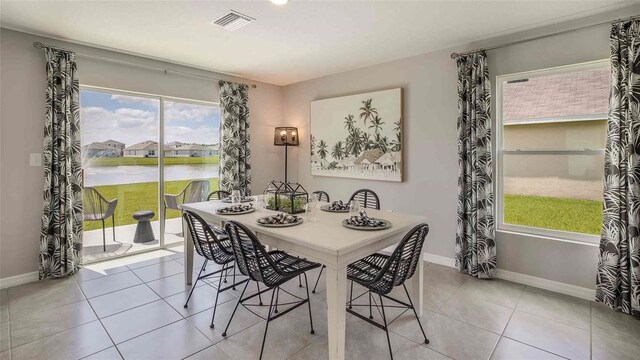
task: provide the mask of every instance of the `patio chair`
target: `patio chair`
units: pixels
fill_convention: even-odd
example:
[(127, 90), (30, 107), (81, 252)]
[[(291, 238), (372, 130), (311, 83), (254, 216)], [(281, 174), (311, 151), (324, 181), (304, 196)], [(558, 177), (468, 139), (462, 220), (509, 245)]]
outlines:
[[(186, 204), (206, 201), (210, 188), (209, 180), (191, 180), (179, 194), (164, 194), (164, 199), (163, 220), (166, 225), (166, 218), (167, 210), (180, 210), (180, 205)], [(183, 227), (182, 233), (178, 235), (183, 237), (184, 229)]]
[(118, 199), (116, 198), (109, 201), (104, 197), (93, 187), (84, 187), (83, 192), (83, 221), (101, 221), (102, 225), (103, 239), (103, 251), (106, 251), (105, 219), (112, 218), (113, 240), (115, 243), (115, 210), (117, 205)]

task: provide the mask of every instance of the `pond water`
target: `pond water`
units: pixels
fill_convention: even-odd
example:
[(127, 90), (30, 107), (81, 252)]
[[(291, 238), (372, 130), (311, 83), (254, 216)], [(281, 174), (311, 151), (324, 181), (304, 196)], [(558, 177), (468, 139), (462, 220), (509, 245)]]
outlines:
[[(135, 165), (131, 166), (104, 166), (88, 167), (84, 169), (84, 186), (95, 186), (136, 183), (149, 182), (154, 182), (158, 181), (158, 174), (159, 170), (157, 166), (142, 166)], [(197, 164), (195, 165), (169, 165), (164, 167), (165, 177), (165, 181), (186, 180), (218, 177), (218, 165)]]

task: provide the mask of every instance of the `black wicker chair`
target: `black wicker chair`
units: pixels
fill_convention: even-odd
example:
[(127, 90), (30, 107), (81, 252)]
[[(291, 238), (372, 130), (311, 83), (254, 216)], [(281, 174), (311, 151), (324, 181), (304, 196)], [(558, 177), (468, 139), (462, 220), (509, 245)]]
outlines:
[(361, 207), (380, 210), (380, 203), (379, 199), (377, 195), (374, 191), (367, 189), (360, 189), (353, 193), (349, 200), (350, 201), (357, 201)]
[[(376, 193), (371, 190), (367, 189), (360, 189), (353, 193), (348, 202), (354, 201), (358, 202), (362, 208), (380, 209), (380, 202), (378, 197)], [(316, 293), (316, 290), (323, 271), (326, 266), (322, 266), (315, 283), (312, 293)]]
[[(298, 257), (292, 256), (280, 250), (267, 251), (254, 234), (242, 224), (234, 221), (228, 221), (225, 227), (231, 241), (236, 260), (237, 266), (241, 273), (250, 279), (265, 284), (267, 288), (256, 293), (243, 298), (247, 285), (245, 285), (222, 336), (226, 337), (228, 328), (238, 307), (241, 303), (245, 308), (252, 306), (260, 306), (253, 304), (245, 304), (248, 300), (268, 291), (272, 292), (260, 354), (260, 359), (262, 359), (268, 328), (270, 322), (304, 304), (308, 304), (311, 330), (311, 334), (314, 334), (306, 271), (319, 267), (321, 265)], [(297, 296), (279, 287), (299, 275), (304, 275), (307, 292), (306, 299)], [(283, 291), (298, 300), (286, 303), (278, 304), (279, 291)], [(278, 305), (292, 305), (283, 311), (278, 312)]]
[(314, 191), (312, 194), (317, 196), (318, 200), (321, 201), (330, 202), (330, 198), (327, 192), (323, 191)]
[[(426, 235), (428, 234), (429, 228), (427, 224), (420, 224), (408, 232), (401, 241), (391, 255), (376, 253), (368, 256), (349, 265), (347, 269), (347, 278), (352, 281), (351, 286), (349, 306), (346, 311), (380, 328), (385, 330), (391, 359), (393, 358), (387, 325), (392, 322), (387, 320), (384, 308), (383, 297), (400, 305), (391, 307), (398, 307), (412, 310), (424, 337), (424, 343), (429, 343), (423, 328), (404, 282), (414, 275), (418, 262), (422, 260), (422, 249)], [(383, 324), (373, 321), (371, 300), (373, 294), (377, 294), (380, 302), (379, 306), (375, 302), (375, 307), (381, 313)], [(393, 298), (387, 295), (396, 287), (402, 285), (408, 299), (408, 303)], [(353, 281), (368, 289), (368, 291), (354, 299), (353, 294)], [(364, 316), (352, 310), (352, 306), (369, 306), (369, 317)], [(354, 305), (353, 300), (368, 294), (369, 298), (369, 305)]]
[(222, 199), (230, 197), (230, 193), (226, 191), (222, 190), (217, 190), (219, 191), (214, 191), (209, 194), (207, 198), (207, 201), (216, 200), (222, 200)]
[[(243, 280), (236, 283), (234, 256), (231, 243), (228, 237), (222, 238), (218, 237), (211, 227), (197, 214), (187, 210), (183, 210), (183, 217), (187, 224), (188, 230), (192, 238), (196, 252), (205, 259), (196, 279), (193, 284), (191, 290), (184, 306), (186, 308), (199, 280), (207, 279), (213, 277), (217, 277), (218, 281), (216, 289), (216, 298), (213, 310), (212, 318), (210, 327), (214, 328), (214, 322), (219, 294), (220, 293), (230, 289), (235, 289), (235, 287), (249, 281), (248, 279)], [(203, 274), (209, 260), (217, 264), (222, 266), (222, 268), (207, 274)], [(233, 270), (233, 284), (222, 288), (222, 281), (226, 282), (227, 274), (231, 270)]]

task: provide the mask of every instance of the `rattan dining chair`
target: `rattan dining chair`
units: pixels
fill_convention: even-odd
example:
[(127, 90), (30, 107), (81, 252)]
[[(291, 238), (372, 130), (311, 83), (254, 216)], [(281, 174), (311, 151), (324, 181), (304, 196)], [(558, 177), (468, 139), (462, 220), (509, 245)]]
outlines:
[(330, 202), (330, 198), (328, 193), (324, 191), (314, 191), (312, 194), (318, 197), (316, 198), (320, 201)]
[[(237, 302), (222, 336), (226, 337), (228, 329), (239, 305), (247, 307), (260, 305), (246, 304), (247, 301), (264, 292), (272, 291), (263, 339), (259, 358), (262, 359), (269, 323), (302, 305), (308, 304), (311, 334), (314, 334), (313, 324), (306, 272), (320, 266), (320, 264), (290, 255), (280, 250), (267, 251), (253, 232), (240, 223), (233, 221), (228, 221), (225, 227), (231, 242), (237, 266), (241, 274), (246, 276), (253, 280), (264, 284), (267, 288), (254, 294), (243, 297), (248, 284), (246, 284)], [(295, 295), (280, 287), (285, 283), (302, 274), (307, 285), (306, 299)], [(297, 300), (285, 303), (278, 304), (279, 291), (283, 291)], [(278, 312), (278, 305), (291, 305), (283, 311)]]
[(103, 251), (106, 252), (106, 243), (105, 220), (111, 217), (112, 219), (113, 240), (115, 243), (115, 211), (118, 201), (117, 197), (109, 201), (103, 196), (93, 187), (83, 187), (83, 221), (101, 221), (102, 225), (103, 241)]
[[(236, 281), (233, 249), (228, 237), (220, 238), (198, 214), (184, 209), (183, 214), (183, 218), (187, 224), (188, 231), (191, 236), (197, 254), (205, 258), (205, 260), (193, 284), (183, 308), (187, 308), (191, 297), (197, 285), (198, 281), (205, 279), (217, 277), (216, 299), (214, 304), (212, 318), (210, 327), (213, 329), (219, 294), (230, 289), (235, 289), (235, 287), (249, 281), (248, 279), (243, 280), (236, 283)], [(221, 266), (221, 268), (210, 273), (203, 274), (209, 261), (211, 261)], [(232, 284), (224, 287), (222, 287), (223, 278), (226, 283), (227, 272), (233, 270)]]
[(354, 201), (358, 202), (361, 207), (380, 210), (380, 203), (379, 198), (375, 192), (371, 190), (367, 189), (360, 189), (353, 193), (348, 201)]
[(226, 191), (222, 190), (218, 190), (210, 193), (207, 198), (207, 201), (216, 200), (222, 200), (222, 199), (230, 197), (230, 193)]
[[(367, 189), (360, 189), (353, 193), (348, 202), (354, 201), (358, 202), (361, 207), (375, 209), (380, 210), (380, 203), (379, 198), (375, 192), (371, 190)], [(323, 271), (325, 267), (324, 264), (321, 268), (315, 283), (312, 293), (316, 293), (316, 290)]]
[[(374, 253), (347, 266), (347, 278), (352, 281), (351, 285), (349, 305), (346, 311), (368, 322), (379, 328), (385, 330), (391, 359), (393, 359), (388, 329), (388, 322), (384, 308), (383, 297), (400, 305), (393, 306), (412, 310), (424, 337), (424, 342), (428, 344), (429, 342), (413, 304), (405, 284), (405, 281), (413, 276), (419, 261), (422, 261), (422, 248), (429, 229), (428, 224), (420, 224), (409, 231), (401, 241), (391, 255)], [(408, 303), (391, 297), (387, 295), (397, 286), (402, 286), (408, 299)], [(384, 324), (373, 321), (372, 310), (372, 294), (378, 295), (380, 304), (374, 301), (376, 309), (380, 312)], [(369, 290), (353, 299), (353, 285), (354, 281)], [(369, 318), (352, 310), (352, 306), (369, 306)], [(365, 295), (369, 295), (369, 305), (356, 305), (352, 302)]]

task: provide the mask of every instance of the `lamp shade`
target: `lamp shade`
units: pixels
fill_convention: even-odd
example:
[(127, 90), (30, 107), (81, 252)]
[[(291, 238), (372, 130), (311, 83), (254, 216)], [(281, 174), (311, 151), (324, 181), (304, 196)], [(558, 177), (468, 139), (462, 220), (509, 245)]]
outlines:
[(299, 138), (298, 131), (296, 127), (276, 127), (274, 134), (274, 146), (299, 146)]

